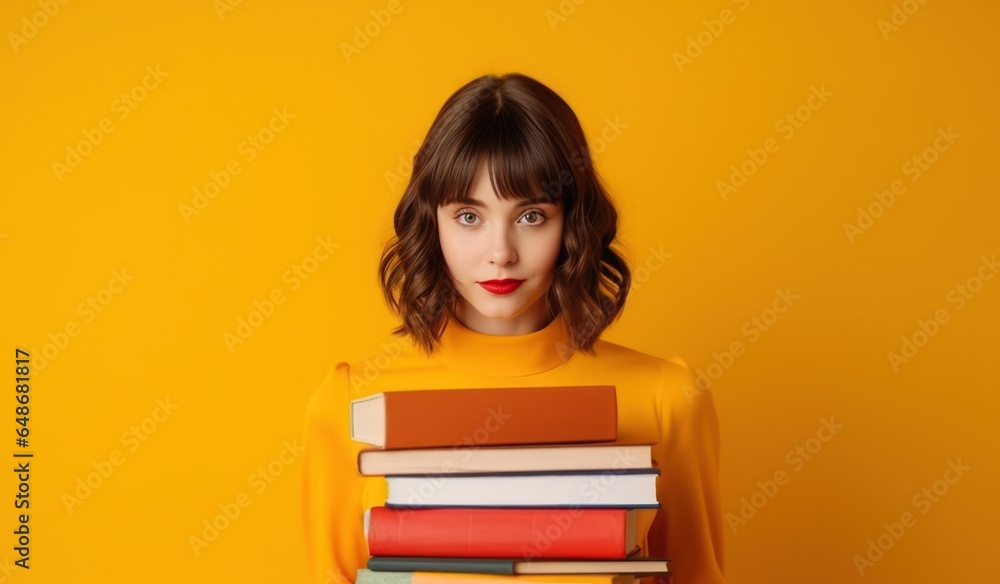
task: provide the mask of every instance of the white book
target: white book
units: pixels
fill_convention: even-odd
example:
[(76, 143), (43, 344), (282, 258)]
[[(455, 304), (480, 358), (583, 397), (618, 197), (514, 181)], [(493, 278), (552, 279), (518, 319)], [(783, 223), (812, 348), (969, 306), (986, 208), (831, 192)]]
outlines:
[(388, 476), (387, 506), (410, 507), (558, 507), (583, 506), (643, 508), (658, 508), (655, 485), (660, 469), (614, 469), (576, 472), (428, 475), (417, 476), (401, 475)]

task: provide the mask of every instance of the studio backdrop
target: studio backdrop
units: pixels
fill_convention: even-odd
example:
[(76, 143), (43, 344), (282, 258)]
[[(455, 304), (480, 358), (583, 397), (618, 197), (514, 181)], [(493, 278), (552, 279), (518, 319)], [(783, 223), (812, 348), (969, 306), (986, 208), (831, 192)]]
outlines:
[(582, 120), (594, 161), (620, 209), (620, 239), (635, 276), (626, 309), (604, 338), (653, 355), (683, 357), (713, 394), (720, 422), (726, 577), (732, 582), (993, 582), (1000, 479), (996, 465), (1000, 273), (997, 186), (998, 4), (984, 0), (610, 2), (605, 0), (546, 0), (510, 2), (185, 0), (181, 2), (10, 0), (0, 10), (0, 112), (3, 117), (0, 222), (0, 335), (5, 471), (0, 479), (0, 582), (297, 582), (306, 579), (299, 497), (304, 405), (336, 361), (358, 362), (371, 377), (390, 364), (399, 347), (375, 277), (381, 248), (392, 234), (392, 214), (410, 175), (413, 156), (443, 101), (457, 88), (481, 74), (519, 72), (537, 78), (563, 96)]

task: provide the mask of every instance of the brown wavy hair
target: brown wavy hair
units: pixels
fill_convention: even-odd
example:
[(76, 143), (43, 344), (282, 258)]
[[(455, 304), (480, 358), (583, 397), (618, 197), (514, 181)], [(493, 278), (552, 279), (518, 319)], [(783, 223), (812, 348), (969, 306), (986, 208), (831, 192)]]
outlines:
[(616, 238), (618, 213), (593, 164), (583, 129), (569, 105), (549, 87), (521, 73), (501, 75), (484, 75), (465, 84), (446, 100), (414, 158), (412, 175), (393, 216), (395, 235), (384, 247), (379, 266), (379, 279), (383, 295), (393, 313), (399, 316), (402, 324), (391, 332), (396, 335), (408, 335), (428, 354), (433, 353), (459, 297), (452, 283), (440, 246), (437, 221), (437, 207), (453, 203), (467, 196), (481, 162), (487, 162), (492, 187), (503, 200), (544, 198), (552, 202), (564, 199), (563, 242), (558, 256), (554, 277), (545, 298), (549, 318), (562, 314), (569, 333), (569, 352), (578, 350), (594, 355), (593, 347), (603, 330), (619, 317), (630, 289), (631, 273), (622, 256), (611, 247)]

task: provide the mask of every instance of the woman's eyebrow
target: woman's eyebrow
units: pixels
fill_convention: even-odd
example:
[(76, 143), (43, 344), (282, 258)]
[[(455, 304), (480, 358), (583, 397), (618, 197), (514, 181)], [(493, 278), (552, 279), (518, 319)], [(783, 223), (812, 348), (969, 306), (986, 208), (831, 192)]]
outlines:
[[(533, 199), (529, 199), (520, 201), (517, 206), (522, 207), (537, 204), (550, 204), (554, 205), (556, 204), (550, 197), (540, 196)], [(488, 207), (485, 203), (477, 199), (465, 196), (458, 199), (454, 204), (465, 204), (483, 207)]]

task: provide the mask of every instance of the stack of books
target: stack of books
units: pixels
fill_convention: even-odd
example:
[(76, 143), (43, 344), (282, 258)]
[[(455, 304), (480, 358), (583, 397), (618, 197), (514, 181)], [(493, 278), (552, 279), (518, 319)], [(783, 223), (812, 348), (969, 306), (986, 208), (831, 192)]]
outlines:
[(658, 508), (655, 485), (660, 470), (652, 467), (652, 444), (617, 441), (617, 404), (614, 385), (403, 391), (380, 393), (351, 402), (351, 438), (373, 447), (362, 450), (357, 460), (360, 475), (386, 477), (388, 490), (385, 505), (366, 510), (363, 527), (371, 560), (357, 574), (357, 584), (486, 584), (516, 581), (526, 583), (632, 584), (640, 575), (669, 579), (669, 559), (642, 557), (636, 541), (636, 509)]

